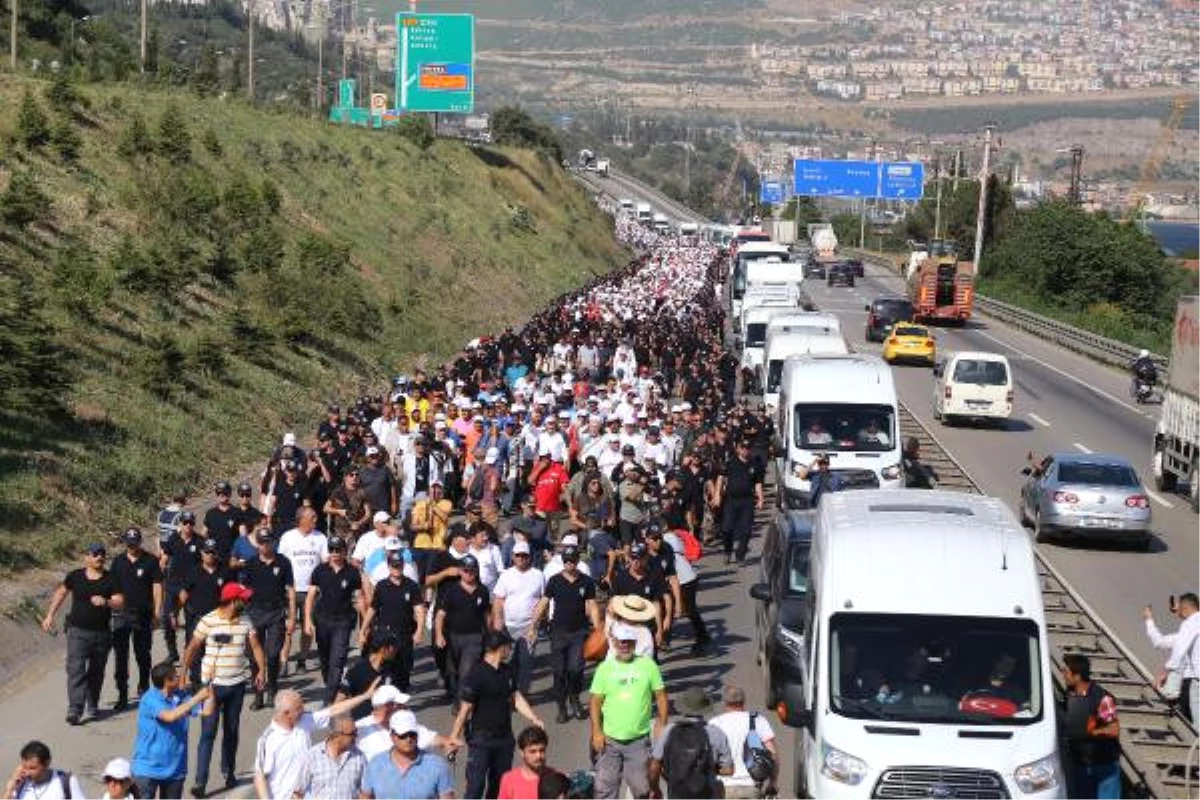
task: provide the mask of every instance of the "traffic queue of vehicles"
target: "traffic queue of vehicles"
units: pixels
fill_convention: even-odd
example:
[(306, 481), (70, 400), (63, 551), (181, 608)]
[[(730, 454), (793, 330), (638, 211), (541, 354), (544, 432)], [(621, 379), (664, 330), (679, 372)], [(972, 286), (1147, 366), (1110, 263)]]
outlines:
[[(743, 368), (753, 370), (764, 405), (775, 423), (774, 471), (779, 505), (765, 535), (760, 580), (749, 589), (756, 602), (756, 653), (765, 673), (768, 704), (801, 734), (793, 768), (797, 795), (820, 797), (1002, 797), (1059, 797), (1067, 791), (1060, 763), (1045, 616), (1033, 547), (1049, 537), (1114, 538), (1144, 548), (1150, 543), (1151, 505), (1134, 467), (1123, 458), (1102, 454), (1052, 453), (1026, 468), (1017, 514), (999, 499), (937, 491), (898, 491), (905, 487), (900, 412), (891, 364), (917, 364), (931, 368), (931, 412), (943, 425), (984, 424), (1006, 427), (1015, 405), (1013, 368), (1003, 354), (969, 350), (940, 352), (931, 320), (960, 325), (970, 314), (959, 264), (939, 254), (914, 260), (913, 296), (881, 296), (866, 306), (865, 340), (881, 342), (882, 357), (852, 349), (836, 316), (788, 305), (778, 284), (802, 285), (818, 265), (827, 283), (853, 283), (853, 275), (827, 246), (819, 261), (793, 248), (788, 256), (752, 234), (731, 240), (729, 304)], [(838, 477), (838, 488), (811, 507), (811, 481), (820, 460)], [(931, 273), (934, 305), (956, 309), (947, 316), (921, 309)], [(1194, 463), (1195, 450), (1174, 446)], [(1195, 387), (1176, 393), (1195, 401)]]

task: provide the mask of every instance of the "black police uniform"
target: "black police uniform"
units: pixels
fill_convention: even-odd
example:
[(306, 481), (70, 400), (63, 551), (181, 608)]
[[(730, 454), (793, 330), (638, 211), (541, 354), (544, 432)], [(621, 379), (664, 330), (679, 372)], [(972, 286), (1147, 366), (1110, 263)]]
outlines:
[(247, 607), (248, 615), (265, 652), (267, 672), (266, 685), (269, 699), (273, 699), (278, 687), (281, 651), (285, 636), (288, 605), (288, 590), (295, 587), (291, 563), (285, 556), (275, 553), (270, 562), (264, 562), (260, 554), (247, 561), (242, 568), (240, 582), (252, 590), (253, 594)]
[[(199, 620), (218, 607), (222, 588), (225, 584), (236, 579), (235, 575), (219, 561), (211, 572), (202, 563), (194, 568), (185, 578), (181, 589), (188, 596), (183, 606), (185, 627), (185, 647), (190, 643)], [(191, 670), (192, 683), (199, 686), (202, 658), (195, 658)]]
[(491, 597), (487, 588), (477, 581), (473, 590), (469, 592), (463, 587), (460, 580), (445, 581), (447, 587), (439, 593), (437, 606), (438, 612), (444, 612), (443, 631), (447, 642), (446, 673), (448, 691), (456, 695), (460, 683), (472, 666), (480, 660), (482, 654), (483, 640), (491, 610)]
[(325, 682), (325, 701), (327, 705), (333, 702), (342, 680), (342, 675), (347, 659), (351, 636), (357, 621), (354, 600), (355, 593), (363, 590), (362, 575), (356, 567), (346, 562), (339, 570), (329, 563), (323, 563), (314, 568), (310, 581), (311, 587), (318, 591), (313, 613), (317, 647), (322, 676)]
[(413, 637), (417, 630), (416, 608), (425, 606), (421, 588), (408, 577), (402, 576), (398, 583), (390, 576), (376, 583), (372, 598), (372, 607), (374, 611), (374, 626), (376, 630), (390, 629), (399, 639), (396, 656), (389, 665), (393, 684), (405, 693), (409, 692), (414, 653)]
[(133, 560), (126, 552), (114, 557), (111, 570), (124, 598), (124, 607), (113, 615), (113, 648), (115, 659), (114, 677), (118, 692), (117, 707), (124, 708), (128, 700), (130, 642), (138, 669), (138, 695), (147, 692), (150, 682), (152, 631), (151, 624), (154, 613), (153, 586), (162, 583), (162, 574), (157, 559), (141, 550)]
[(182, 534), (178, 534), (161, 545), (161, 549), (167, 558), (167, 567), (164, 577), (164, 593), (162, 615), (162, 629), (169, 656), (172, 661), (179, 661), (179, 655), (175, 623), (175, 612), (178, 605), (178, 596), (189, 574), (200, 562), (200, 550), (203, 540), (194, 532), (186, 541)]
[(568, 579), (563, 571), (552, 576), (545, 586), (544, 597), (552, 601), (554, 611), (549, 623), (552, 670), (555, 696), (561, 714), (565, 715), (568, 702), (579, 720), (587, 717), (578, 696), (583, 690), (585, 664), (583, 656), (583, 647), (590, 629), (590, 623), (587, 613), (587, 603), (596, 599), (596, 587), (592, 577), (577, 571), (574, 580)]

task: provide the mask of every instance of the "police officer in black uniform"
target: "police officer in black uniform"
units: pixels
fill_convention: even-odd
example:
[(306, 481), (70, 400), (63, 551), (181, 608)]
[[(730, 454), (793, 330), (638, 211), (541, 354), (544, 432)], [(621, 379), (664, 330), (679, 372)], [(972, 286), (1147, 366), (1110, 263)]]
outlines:
[(139, 695), (147, 692), (150, 682), (152, 632), (159, 619), (159, 611), (163, 606), (163, 576), (157, 559), (142, 550), (142, 532), (135, 527), (131, 527), (121, 536), (126, 548), (126, 553), (114, 557), (111, 569), (124, 600), (124, 607), (113, 615), (113, 647), (115, 658), (114, 674), (118, 695), (114, 710), (121, 711), (128, 707), (129, 659), (131, 641), (139, 675), (138, 686)]
[(481, 659), (484, 635), (488, 632), (492, 600), (489, 591), (479, 580), (479, 565), (475, 556), (467, 555), (458, 562), (459, 570), (458, 580), (449, 580), (443, 583), (439, 591), (434, 628), (436, 646), (447, 651), (446, 661), (448, 690), (457, 697), (459, 686), (470, 668)]
[(200, 563), (202, 541), (195, 529), (197, 521), (193, 512), (186, 510), (179, 514), (177, 535), (167, 540), (160, 548), (159, 566), (164, 575), (165, 591), (161, 613), (164, 638), (170, 660), (179, 661), (179, 654), (176, 634), (178, 626), (179, 594), (190, 573)]
[(262, 691), (258, 691), (251, 706), (254, 711), (273, 704), (277, 690), (284, 636), (293, 632), (296, 615), (293, 571), (289, 560), (276, 552), (277, 541), (271, 532), (264, 529), (257, 533), (258, 555), (242, 566), (240, 582), (254, 592), (246, 609), (264, 650), (267, 670), (265, 699)]
[(207, 510), (204, 517), (204, 537), (216, 540), (222, 560), (227, 561), (238, 532), (237, 523), (237, 510), (231, 503), (232, 487), (227, 481), (221, 481), (215, 485), (216, 504)]
[[(669, 585), (660, 572), (651, 568), (648, 548), (643, 541), (635, 540), (630, 544), (622, 566), (617, 569), (610, 583), (610, 596), (636, 595), (659, 606), (661, 618), (669, 623), (671, 618), (669, 614), (671, 598)], [(656, 648), (661, 647), (664, 641), (663, 631), (659, 629), (657, 621), (652, 620), (649, 624), (655, 639)]]
[(583, 656), (583, 647), (591, 627), (599, 629), (602, 625), (596, 598), (596, 585), (593, 579), (579, 570), (580, 552), (576, 546), (566, 546), (561, 553), (563, 569), (551, 577), (534, 612), (534, 625), (538, 624), (552, 602), (553, 612), (549, 622), (554, 689), (558, 710), (557, 722), (565, 724), (573, 713), (580, 720), (588, 718), (579, 696), (583, 689), (585, 664)]
[(265, 515), (252, 504), (253, 490), (249, 483), (241, 482), (237, 488), (238, 499), (236, 509), (234, 531), (241, 536), (242, 532), (249, 533), (255, 530), (263, 519)]
[(321, 671), (325, 684), (324, 703), (328, 705), (334, 702), (340, 685), (349, 650), (351, 635), (357, 624), (356, 612), (366, 615), (365, 593), (362, 573), (347, 560), (348, 543), (338, 535), (328, 539), (329, 561), (316, 565), (311, 576), (304, 615), (306, 634), (316, 640)]
[[(236, 578), (221, 560), (217, 540), (209, 538), (200, 544), (200, 562), (184, 579), (178, 595), (178, 601), (184, 612), (185, 642), (190, 642), (197, 624), (201, 618), (218, 607), (222, 588), (226, 583)], [(202, 659), (195, 659), (192, 664), (191, 677), (193, 685), (200, 686), (200, 670)]]
[(721, 529), (724, 550), (727, 564), (736, 558), (739, 562), (745, 558), (752, 529), (755, 510), (763, 507), (763, 489), (764, 473), (760, 465), (751, 458), (749, 442), (739, 438), (736, 445), (734, 456), (727, 460), (724, 472), (719, 479), (718, 493), (722, 496), (723, 506)]
[(388, 557), (389, 576), (375, 584), (371, 599), (371, 604), (365, 616), (364, 627), (367, 631), (390, 630), (397, 638), (397, 652), (390, 664), (391, 683), (405, 693), (409, 692), (415, 645), (420, 643), (424, 630), (426, 606), (421, 587), (403, 574), (404, 560), (402, 551), (392, 551)]

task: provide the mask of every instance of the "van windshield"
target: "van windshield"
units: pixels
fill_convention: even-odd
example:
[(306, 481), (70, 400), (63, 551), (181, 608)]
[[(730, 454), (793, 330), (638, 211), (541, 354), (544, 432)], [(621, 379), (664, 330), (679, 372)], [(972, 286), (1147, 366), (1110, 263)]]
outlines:
[(767, 323), (751, 323), (747, 325), (746, 341), (744, 346), (748, 347), (761, 347), (765, 344)]
[(956, 363), (953, 378), (953, 382), (989, 386), (1006, 386), (1008, 382), (1008, 375), (1006, 365), (1001, 361), (961, 360)]
[(1041, 657), (1036, 624), (1027, 619), (1003, 619), (957, 616), (839, 613), (830, 620), (830, 702), (833, 712), (856, 719), (867, 718), (953, 724), (1030, 724), (1042, 718), (1045, 693), (1041, 680)]
[(797, 447), (824, 452), (855, 451), (885, 452), (894, 448), (896, 442), (895, 410), (892, 406), (871, 404), (800, 404), (795, 405), (793, 436)]

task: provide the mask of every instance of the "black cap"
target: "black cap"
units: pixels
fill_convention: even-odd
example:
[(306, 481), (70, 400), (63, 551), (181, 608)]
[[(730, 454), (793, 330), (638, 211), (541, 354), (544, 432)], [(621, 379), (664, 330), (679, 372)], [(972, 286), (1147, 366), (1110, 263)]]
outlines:
[(258, 531), (255, 538), (258, 543), (275, 543), (275, 537), (269, 529), (263, 529)]
[(579, 548), (572, 546), (566, 546), (562, 552), (562, 560), (565, 562), (578, 562), (580, 559), (580, 553)]
[(630, 546), (630, 556), (634, 559), (644, 557), (647, 553), (647, 549), (644, 543), (639, 541), (635, 541)]
[(663, 533), (663, 527), (659, 522), (655, 521), (646, 524), (644, 531), (645, 536), (650, 537), (661, 537)]
[(485, 650), (495, 650), (501, 647), (513, 645), (513, 638), (504, 630), (489, 632), (486, 636), (484, 642)]
[(216, 540), (208, 537), (201, 545), (201, 553), (210, 553), (214, 554), (218, 552), (218, 544)]
[(239, 483), (238, 490), (237, 489), (239, 495), (248, 496), (253, 494), (253, 490), (250, 484), (245, 482)]
[(127, 545), (140, 545), (143, 539), (141, 531), (135, 527), (129, 527), (122, 535), (122, 541)]
[(179, 520), (180, 523), (194, 523), (196, 520), (195, 514), (189, 510), (185, 510), (180, 513)]
[(215, 494), (231, 494), (232, 492), (231, 485), (226, 481), (220, 481), (215, 486)]
[(387, 558), (387, 563), (391, 566), (403, 566), (405, 562), (403, 551), (399, 550), (394, 550), (389, 552)]
[(328, 413), (340, 413), (341, 409), (339, 405), (335, 404), (330, 404), (327, 409)]
[(329, 551), (344, 551), (348, 549), (347, 541), (341, 536), (334, 535), (329, 538), (327, 544)]
[(474, 556), (466, 555), (459, 562), (459, 566), (463, 569), (471, 570), (477, 573), (479, 570), (479, 565), (478, 561)]
[(622, 447), (622, 455), (632, 455), (636, 454), (636, 450), (634, 446), (630, 444), (627, 444)]
[(337, 430), (340, 433), (349, 432), (349, 425), (344, 422), (338, 425)]
[(90, 555), (106, 555), (107, 550), (104, 544), (99, 542), (95, 542), (88, 545), (86, 552)]

